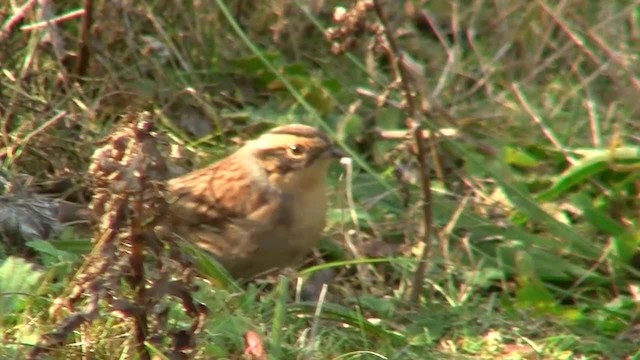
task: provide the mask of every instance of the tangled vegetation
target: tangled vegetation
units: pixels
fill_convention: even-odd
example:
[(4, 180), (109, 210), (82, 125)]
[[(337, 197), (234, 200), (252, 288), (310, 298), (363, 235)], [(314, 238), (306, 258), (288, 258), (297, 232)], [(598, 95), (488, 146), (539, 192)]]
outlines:
[[(0, 4), (0, 97), (2, 180), (0, 203), (0, 302), (1, 358), (111, 359), (115, 358), (390, 359), (460, 358), (631, 359), (638, 357), (640, 294), (639, 213), (640, 175), (640, 1), (585, 1), (341, 1), (304, 0), (256, 1), (23, 1)], [(325, 129), (353, 160), (332, 170), (332, 202), (324, 240), (296, 276), (273, 277), (241, 286), (228, 279), (212, 260), (192, 248), (168, 253), (141, 248), (135, 237), (163, 211), (161, 179), (203, 166), (230, 153), (237, 145), (274, 125), (302, 122)], [(91, 203), (96, 224), (61, 225), (67, 212)], [(162, 170), (146, 160), (162, 158)]]

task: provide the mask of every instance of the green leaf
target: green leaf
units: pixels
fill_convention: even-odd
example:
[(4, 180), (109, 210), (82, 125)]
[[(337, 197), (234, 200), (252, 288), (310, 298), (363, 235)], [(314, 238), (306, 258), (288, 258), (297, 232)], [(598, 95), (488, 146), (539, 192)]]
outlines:
[(517, 269), (518, 273), (517, 278), (518, 284), (518, 288), (516, 292), (516, 304), (521, 307), (526, 308), (531, 308), (542, 314), (553, 313), (556, 307), (556, 302), (554, 296), (545, 287), (543, 283), (537, 276), (535, 269), (534, 261), (532, 257), (524, 251), (519, 251), (516, 256)]
[[(497, 247), (497, 255), (499, 259), (500, 268), (508, 275), (514, 274), (516, 275), (520, 274), (525, 270), (529, 273), (535, 273), (535, 276), (547, 282), (568, 282), (582, 277), (584, 282), (588, 282), (598, 284), (606, 284), (610, 280), (594, 271), (590, 271), (588, 267), (581, 265), (573, 259), (565, 258), (555, 254), (547, 249), (522, 243), (517, 245), (509, 244), (504, 244)], [(531, 266), (522, 268), (527, 264), (523, 263), (519, 254), (525, 250), (535, 261)]]
[[(263, 60), (256, 56), (247, 56), (245, 57), (232, 59), (229, 63), (238, 71), (243, 72), (254, 75), (265, 71), (269, 69), (265, 65)], [(262, 54), (266, 60), (272, 63), (276, 63), (280, 61), (281, 58), (279, 54), (275, 52), (263, 52)]]
[(191, 244), (184, 242), (180, 243), (180, 248), (195, 259), (195, 264), (200, 274), (222, 288), (232, 291), (242, 292), (242, 290), (233, 279), (223, 266), (212, 256), (203, 250), (198, 248)]
[(298, 63), (299, 64), (289, 64), (285, 66), (284, 65), (283, 72), (284, 74), (292, 76), (302, 76), (306, 78), (310, 77), (311, 74), (309, 72), (306, 66)]
[(511, 165), (528, 168), (535, 167), (539, 165), (539, 161), (534, 157), (530, 155), (525, 151), (516, 148), (511, 146), (504, 147), (503, 158), (504, 162)]
[(550, 201), (557, 198), (570, 190), (575, 186), (590, 181), (592, 177), (605, 171), (610, 170), (611, 164), (626, 165), (640, 163), (640, 148), (632, 147), (626, 147), (613, 150), (602, 150), (592, 152), (566, 170), (556, 181), (552, 187), (537, 196), (537, 201)]
[(26, 247), (27, 246), (35, 250), (42, 255), (47, 255), (54, 258), (58, 260), (72, 260), (75, 256), (65, 251), (59, 249), (54, 246), (50, 241), (40, 240), (33, 240), (26, 243)]
[(270, 339), (270, 343), (272, 351), (277, 358), (282, 358), (282, 344), (283, 330), (286, 326), (287, 300), (289, 296), (289, 282), (287, 278), (283, 276), (279, 276), (279, 279), (275, 294), (276, 296), (274, 304), (274, 309), (272, 325)]
[(360, 297), (360, 303), (363, 307), (372, 311), (379, 316), (382, 316), (386, 318), (391, 318), (395, 310), (396, 306), (389, 299), (381, 298), (377, 296), (364, 295)]
[(589, 224), (593, 226), (597, 229), (611, 235), (623, 235), (626, 231), (625, 227), (611, 218), (603, 211), (593, 206), (591, 197), (582, 192), (571, 197), (571, 202), (582, 211), (583, 215)]
[(631, 264), (633, 258), (638, 248), (638, 244), (640, 243), (640, 230), (636, 229), (633, 229), (612, 238), (612, 245), (613, 253), (618, 261), (614, 260), (614, 263), (617, 263), (620, 267), (624, 267)]
[(61, 251), (75, 255), (82, 255), (90, 253), (93, 247), (91, 240), (86, 239), (84, 240), (56, 240), (54, 243), (55, 248)]
[(573, 204), (580, 208), (584, 216), (588, 223), (597, 229), (611, 236), (613, 253), (612, 261), (620, 268), (630, 265), (632, 259), (640, 242), (640, 231), (634, 228), (628, 229), (610, 217), (602, 210), (594, 207), (591, 199), (587, 194), (579, 193), (571, 198)]
[(0, 320), (0, 324), (5, 321), (4, 316), (11, 314), (16, 315), (22, 308), (22, 306), (27, 299), (29, 295), (34, 295), (36, 289), (43, 275), (42, 271), (38, 270), (30, 263), (21, 258), (13, 257), (9, 257), (3, 261), (0, 267), (0, 315), (3, 316)]
[[(557, 220), (543, 209), (529, 194), (525, 187), (519, 184), (515, 184), (509, 179), (512, 178), (509, 167), (503, 167), (501, 172), (495, 170), (491, 171), (496, 174), (494, 178), (498, 184), (515, 208), (520, 212), (524, 214), (531, 220), (544, 226), (546, 230), (556, 239), (564, 243), (567, 251), (591, 259), (599, 257), (599, 249), (586, 239), (572, 227)], [(500, 176), (496, 176), (499, 172)]]

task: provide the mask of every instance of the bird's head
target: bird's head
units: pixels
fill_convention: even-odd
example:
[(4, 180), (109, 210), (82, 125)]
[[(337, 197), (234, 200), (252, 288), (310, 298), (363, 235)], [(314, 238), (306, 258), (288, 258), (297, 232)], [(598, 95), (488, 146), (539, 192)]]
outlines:
[(323, 184), (329, 166), (332, 161), (344, 156), (341, 152), (325, 133), (313, 127), (299, 124), (293, 124), (277, 127), (265, 133), (256, 139), (249, 142), (245, 145), (245, 150), (250, 151), (267, 174), (271, 183), (285, 191), (304, 190), (319, 184)]

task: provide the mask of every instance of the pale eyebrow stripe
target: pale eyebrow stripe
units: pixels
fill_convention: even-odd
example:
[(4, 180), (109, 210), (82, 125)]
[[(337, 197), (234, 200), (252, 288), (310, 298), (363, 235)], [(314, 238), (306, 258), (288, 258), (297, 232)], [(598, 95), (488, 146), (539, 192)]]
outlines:
[(284, 127), (277, 128), (270, 131), (269, 133), (273, 134), (288, 135), (296, 136), (306, 138), (319, 138), (326, 142), (326, 143), (330, 143), (328, 136), (316, 129), (312, 128), (292, 126), (282, 126)]

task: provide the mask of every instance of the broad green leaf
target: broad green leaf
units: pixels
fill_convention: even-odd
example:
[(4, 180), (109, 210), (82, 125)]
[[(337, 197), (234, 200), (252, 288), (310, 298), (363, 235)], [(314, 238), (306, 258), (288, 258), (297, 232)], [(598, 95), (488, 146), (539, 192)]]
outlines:
[(589, 196), (583, 193), (579, 193), (572, 197), (572, 203), (582, 210), (583, 215), (589, 224), (608, 235), (612, 235), (612, 247), (614, 256), (612, 260), (620, 267), (627, 266), (634, 255), (640, 242), (640, 231), (634, 228), (628, 229), (617, 222), (600, 209), (593, 206), (592, 201)]
[(525, 167), (529, 168), (538, 166), (540, 163), (537, 159), (529, 154), (525, 151), (512, 146), (508, 146), (504, 148), (503, 154), (504, 162), (510, 165), (513, 165), (521, 167)]
[[(229, 61), (229, 64), (233, 66), (237, 71), (244, 72), (248, 74), (257, 74), (268, 70), (268, 68), (264, 65), (264, 61), (258, 57), (253, 55), (240, 58), (235, 58)], [(277, 63), (281, 60), (281, 56), (277, 53), (273, 52), (263, 52), (262, 55), (266, 60), (272, 63)]]
[(42, 271), (38, 270), (30, 263), (21, 258), (13, 257), (9, 257), (3, 261), (0, 267), (0, 317), (0, 323), (4, 321), (4, 315), (13, 315), (22, 310), (22, 305), (26, 299), (24, 298), (33, 295), (43, 275)]
[(211, 281), (216, 285), (228, 290), (242, 292), (241, 288), (236, 283), (223, 266), (210, 255), (203, 250), (185, 242), (181, 242), (180, 247), (181, 249), (195, 258), (195, 264), (197, 269), (203, 276)]
[(33, 240), (26, 243), (26, 247), (27, 246), (35, 250), (42, 255), (47, 255), (52, 257), (58, 260), (72, 260), (76, 256), (65, 251), (59, 249), (54, 246), (50, 241), (40, 240)]
[(359, 302), (363, 307), (372, 311), (380, 316), (384, 316), (386, 318), (392, 317), (392, 316), (395, 311), (395, 306), (393, 302), (386, 298), (381, 298), (377, 296), (364, 295), (360, 297)]
[(563, 174), (559, 176), (553, 186), (536, 197), (537, 201), (550, 201), (557, 198), (573, 188), (576, 185), (590, 181), (592, 177), (598, 174), (611, 169), (612, 164), (624, 165), (640, 163), (640, 148), (632, 147), (626, 148), (620, 148), (613, 150), (602, 150), (598, 152), (594, 152), (579, 161), (567, 169)]
[(599, 256), (599, 249), (593, 246), (591, 242), (586, 239), (572, 227), (557, 220), (543, 209), (528, 193), (525, 187), (509, 180), (512, 178), (510, 171), (507, 167), (503, 167), (499, 175), (495, 169), (489, 169), (496, 173), (495, 180), (517, 210), (525, 215), (531, 220), (539, 224), (544, 225), (545, 229), (555, 238), (567, 242), (567, 248), (566, 250), (577, 255), (592, 259)]
[(638, 250), (638, 246), (640, 243), (640, 229), (632, 229), (622, 234), (614, 236), (612, 239), (612, 244), (613, 254), (615, 254), (618, 261), (614, 261), (622, 267), (624, 267), (631, 264), (632, 259)]
[(533, 264), (533, 268), (537, 277), (547, 282), (567, 282), (574, 281), (579, 278), (583, 278), (583, 281), (595, 284), (605, 284), (609, 282), (609, 279), (589, 269), (587, 265), (583, 265), (575, 261), (577, 259), (564, 257), (554, 254), (547, 249), (529, 246), (521, 244), (515, 245), (509, 244), (505, 244), (497, 247), (496, 254), (499, 258), (500, 268), (508, 275), (518, 273), (517, 267), (524, 264), (518, 262), (518, 253), (525, 251), (534, 260)]
[(526, 308), (532, 308), (542, 314), (548, 314), (553, 312), (556, 307), (556, 302), (554, 296), (547, 290), (542, 282), (538, 277), (535, 270), (534, 259), (524, 251), (519, 251), (516, 255), (518, 289), (516, 291), (516, 302), (518, 306)]
[(80, 255), (87, 254), (92, 251), (93, 245), (90, 239), (86, 239), (84, 240), (57, 240), (52, 244), (57, 249), (61, 251), (75, 255)]
[(590, 225), (594, 226), (597, 229), (611, 235), (623, 235), (626, 231), (625, 227), (611, 218), (603, 211), (593, 206), (591, 197), (582, 192), (571, 197), (571, 202), (582, 211), (582, 214)]

